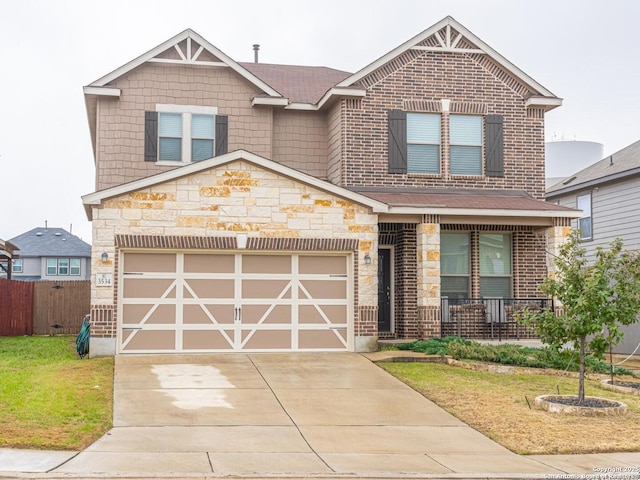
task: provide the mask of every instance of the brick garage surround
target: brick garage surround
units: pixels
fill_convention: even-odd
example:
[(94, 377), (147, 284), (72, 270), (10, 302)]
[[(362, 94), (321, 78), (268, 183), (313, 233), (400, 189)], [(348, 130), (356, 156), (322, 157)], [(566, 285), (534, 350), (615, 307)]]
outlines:
[[(120, 248), (212, 249), (235, 248), (237, 233), (247, 234), (247, 248), (294, 251), (355, 251), (354, 334), (375, 337), (378, 325), (371, 321), (377, 308), (377, 262), (364, 263), (365, 254), (376, 258), (378, 239), (378, 218), (370, 208), (322, 191), (240, 159), (231, 163), (105, 200), (100, 207), (93, 207), (93, 256), (92, 311), (110, 311), (111, 325), (106, 319), (95, 331), (95, 335), (114, 336), (116, 323), (115, 312), (117, 285), (99, 288), (95, 283), (95, 273), (112, 273), (116, 283), (118, 253)], [(99, 257), (105, 251), (111, 260), (104, 264)]]

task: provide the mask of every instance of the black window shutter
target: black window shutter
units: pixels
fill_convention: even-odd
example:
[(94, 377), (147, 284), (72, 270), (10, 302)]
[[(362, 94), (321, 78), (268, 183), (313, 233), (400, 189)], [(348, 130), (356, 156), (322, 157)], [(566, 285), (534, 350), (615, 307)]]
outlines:
[(216, 115), (215, 120), (215, 156), (226, 154), (228, 150), (228, 116), (224, 115)]
[(158, 145), (158, 112), (152, 111), (147, 111), (145, 114), (145, 132), (144, 155), (144, 160), (156, 162), (158, 159), (157, 151)]
[(503, 160), (503, 115), (487, 115), (485, 118), (485, 138), (486, 160), (486, 175), (492, 177), (501, 177), (504, 175)]
[(407, 129), (406, 112), (399, 110), (390, 110), (388, 113), (388, 148), (389, 152), (388, 165), (388, 173), (407, 173)]

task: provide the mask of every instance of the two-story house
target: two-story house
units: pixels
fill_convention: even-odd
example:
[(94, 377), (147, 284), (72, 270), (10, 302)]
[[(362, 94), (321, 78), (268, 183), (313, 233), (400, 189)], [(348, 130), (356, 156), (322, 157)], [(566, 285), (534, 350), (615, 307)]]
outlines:
[(561, 100), (449, 16), (358, 71), (350, 73), (327, 68), (236, 62), (192, 30), (184, 31), (84, 88), (96, 169), (96, 191), (82, 198), (93, 225), (92, 354), (159, 352), (372, 350), (380, 338), (414, 338), (441, 335), (443, 323), (451, 320), (450, 302), (463, 299), (540, 297), (537, 286), (547, 272), (546, 248), (556, 249), (577, 211), (544, 202), (544, 114), (561, 104)]
[(78, 237), (63, 228), (37, 227), (10, 239), (10, 241), (17, 249), (18, 258), (14, 258), (11, 263), (11, 278), (15, 280), (31, 281), (44, 280), (62, 281), (69, 280), (89, 280), (91, 272), (91, 246)]
[[(606, 248), (615, 238), (623, 239), (625, 249), (634, 250), (640, 249), (640, 211), (637, 206), (640, 199), (640, 140), (571, 175), (547, 189), (547, 200), (552, 203), (581, 210), (580, 218), (574, 220), (572, 226), (580, 230), (580, 234), (589, 259), (594, 260), (597, 248)], [(640, 349), (640, 322), (623, 328), (625, 337), (620, 344), (614, 347), (614, 351), (621, 353), (637, 353)]]

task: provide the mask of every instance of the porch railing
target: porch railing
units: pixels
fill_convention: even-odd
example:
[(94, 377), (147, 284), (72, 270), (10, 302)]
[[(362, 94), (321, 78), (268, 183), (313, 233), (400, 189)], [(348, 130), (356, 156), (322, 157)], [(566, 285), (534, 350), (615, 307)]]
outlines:
[(533, 327), (523, 325), (516, 321), (517, 312), (526, 309), (536, 311), (547, 309), (553, 309), (553, 302), (545, 298), (499, 298), (495, 297), (473, 298), (453, 298), (441, 297), (441, 337), (454, 335), (466, 338), (490, 338), (499, 340), (513, 338), (537, 338)]

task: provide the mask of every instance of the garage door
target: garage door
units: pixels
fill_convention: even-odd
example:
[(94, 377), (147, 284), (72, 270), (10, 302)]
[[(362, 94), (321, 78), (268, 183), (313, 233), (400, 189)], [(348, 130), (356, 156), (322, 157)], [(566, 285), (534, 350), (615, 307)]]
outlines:
[(120, 353), (243, 351), (332, 351), (348, 349), (350, 290), (348, 255), (220, 253), (222, 254), (126, 252), (122, 256), (122, 264), (119, 288), (119, 349)]

